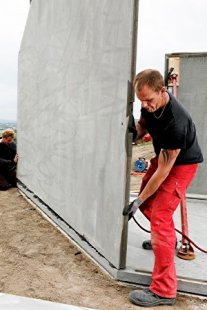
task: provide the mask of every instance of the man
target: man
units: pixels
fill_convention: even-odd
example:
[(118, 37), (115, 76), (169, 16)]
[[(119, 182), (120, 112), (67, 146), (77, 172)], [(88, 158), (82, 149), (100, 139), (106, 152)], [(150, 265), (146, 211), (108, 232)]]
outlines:
[(147, 132), (151, 135), (154, 149), (156, 156), (151, 160), (151, 164), (143, 179), (138, 198), (134, 200), (131, 204), (124, 209), (123, 215), (128, 215), (130, 219), (139, 208), (149, 220), (151, 225), (151, 243), (155, 258), (151, 284), (148, 289), (142, 291), (134, 290), (129, 295), (129, 300), (136, 305), (148, 307), (162, 305), (173, 305), (176, 300), (177, 282), (174, 257), (176, 238), (173, 219), (173, 214), (180, 202), (182, 197), (192, 180), (196, 172), (199, 163), (203, 161), (203, 157), (197, 141), (195, 126), (189, 114), (173, 95), (166, 91), (163, 78), (159, 71), (148, 69), (137, 74), (134, 81), (134, 87), (136, 95), (141, 102), (141, 116), (136, 127), (137, 131), (137, 135), (136, 139), (143, 137)]
[(2, 137), (0, 140), (0, 190), (6, 190), (13, 186), (16, 186), (16, 167), (18, 159), (18, 156), (16, 150), (16, 143), (12, 140), (14, 140), (15, 133), (14, 133), (13, 129), (8, 128), (2, 132)]

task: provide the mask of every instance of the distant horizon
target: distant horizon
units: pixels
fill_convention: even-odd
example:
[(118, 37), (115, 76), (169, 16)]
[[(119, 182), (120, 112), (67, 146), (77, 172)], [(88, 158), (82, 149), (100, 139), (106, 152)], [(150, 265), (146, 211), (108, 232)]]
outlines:
[(3, 123), (8, 122), (17, 122), (17, 120), (15, 119), (9, 119), (7, 118), (3, 119), (4, 118), (0, 119), (0, 123), (5, 122)]

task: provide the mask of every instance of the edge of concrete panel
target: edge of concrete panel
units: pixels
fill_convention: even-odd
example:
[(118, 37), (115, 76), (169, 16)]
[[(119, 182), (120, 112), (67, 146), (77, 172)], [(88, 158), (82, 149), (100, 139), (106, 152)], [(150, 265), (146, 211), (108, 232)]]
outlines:
[(207, 56), (207, 52), (175, 52), (173, 53), (166, 53), (165, 55), (167, 58), (172, 57), (184, 57), (182, 58), (186, 57), (187, 58), (192, 57), (196, 57)]
[[(131, 65), (130, 69), (131, 73), (131, 81), (128, 81), (127, 104), (127, 116), (129, 116), (133, 109), (134, 96), (135, 96), (132, 83), (136, 70), (136, 65), (137, 43), (137, 38), (138, 20), (139, 0), (134, 0), (133, 7), (133, 11), (132, 30), (131, 53)], [(125, 198), (125, 205), (127, 205), (129, 200), (130, 194), (130, 173), (131, 169), (132, 151), (132, 134), (128, 133), (125, 137), (125, 144), (127, 157), (126, 160), (126, 175)], [(120, 251), (120, 257), (119, 268), (125, 268), (126, 264), (127, 243), (128, 237), (128, 222), (125, 217), (122, 231)]]
[[(191, 294), (199, 296), (207, 296), (207, 282), (203, 281), (197, 281), (193, 279), (190, 279), (178, 277), (178, 292), (182, 293)], [(130, 283), (130, 284), (147, 286), (150, 284), (151, 280), (151, 274), (146, 272), (136, 271), (128, 269), (124, 269), (126, 270), (119, 270), (117, 273), (117, 280)]]
[[(18, 188), (22, 194), (26, 199), (36, 207), (37, 211), (41, 213), (46, 219), (62, 233), (79, 247), (90, 259), (102, 269), (110, 275), (116, 280), (123, 282), (129, 285), (149, 286), (151, 279), (151, 273), (138, 270), (133, 270), (128, 266), (124, 269), (117, 269), (104, 257), (79, 234), (63, 220), (48, 206), (42, 201), (31, 191), (22, 183), (18, 182)], [(207, 296), (207, 282), (186, 278), (178, 277), (178, 292), (194, 294), (194, 295)]]

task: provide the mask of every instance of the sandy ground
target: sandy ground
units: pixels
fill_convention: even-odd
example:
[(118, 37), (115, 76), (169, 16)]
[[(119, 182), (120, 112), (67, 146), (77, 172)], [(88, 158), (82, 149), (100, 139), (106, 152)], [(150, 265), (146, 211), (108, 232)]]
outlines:
[[(94, 263), (77, 247), (72, 242), (41, 215), (21, 194), (18, 189), (13, 188), (5, 192), (0, 192), (0, 291), (6, 293), (35, 298), (99, 309), (115, 309), (119, 310), (132, 309), (142, 309), (131, 304), (127, 299), (128, 293), (133, 287), (125, 286), (111, 278)], [(185, 296), (178, 296), (176, 306), (170, 307), (172, 309), (177, 309), (200, 310), (207, 309), (207, 301)], [(140, 182), (140, 177), (133, 176), (132, 187), (134, 186), (135, 190)], [(143, 149), (143, 147), (135, 146), (132, 151), (135, 153)], [(163, 310), (170, 309), (163, 306)], [(138, 154), (139, 157), (144, 155)]]

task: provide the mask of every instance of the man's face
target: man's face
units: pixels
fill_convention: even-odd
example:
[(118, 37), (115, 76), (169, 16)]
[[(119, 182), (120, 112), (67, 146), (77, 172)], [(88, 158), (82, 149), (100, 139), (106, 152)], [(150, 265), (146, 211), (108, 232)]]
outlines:
[(11, 137), (5, 137), (1, 140), (4, 140), (2, 142), (5, 144), (10, 144), (13, 140), (13, 138)]
[(141, 90), (136, 92), (137, 97), (141, 102), (141, 107), (145, 109), (149, 112), (153, 112), (157, 110), (163, 106), (164, 100), (165, 88), (163, 87), (160, 91), (156, 92), (149, 87), (150, 86), (145, 85)]

